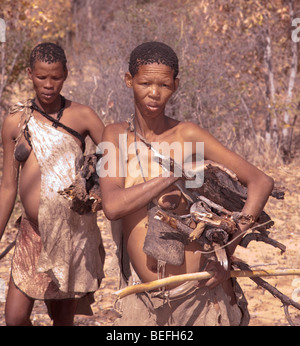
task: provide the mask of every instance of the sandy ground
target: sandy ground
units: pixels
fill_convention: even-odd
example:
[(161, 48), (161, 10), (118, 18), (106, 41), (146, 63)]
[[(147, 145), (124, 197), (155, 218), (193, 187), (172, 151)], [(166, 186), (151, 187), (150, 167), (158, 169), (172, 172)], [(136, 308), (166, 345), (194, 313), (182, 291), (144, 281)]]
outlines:
[[(287, 251), (281, 255), (280, 250), (261, 242), (251, 242), (247, 249), (239, 247), (235, 254), (256, 269), (266, 269), (300, 268), (300, 170), (295, 165), (273, 169), (268, 172), (276, 181), (279, 185), (285, 187), (285, 200), (270, 199), (265, 210), (270, 214), (275, 223), (271, 230), (271, 237), (287, 246)], [(89, 317), (79, 316), (75, 318), (75, 326), (111, 326), (119, 314), (114, 308), (114, 293), (117, 288), (117, 278), (111, 270), (115, 248), (110, 235), (110, 231), (101, 212), (98, 213), (98, 221), (102, 231), (102, 235), (106, 250), (106, 258), (105, 267), (106, 277), (103, 281), (101, 287), (95, 294), (95, 302), (93, 306), (94, 315)], [(284, 313), (281, 301), (273, 296), (268, 292), (259, 287), (249, 278), (240, 278), (238, 280), (243, 289), (247, 299), (251, 317), (250, 326), (285, 326), (289, 325)], [(0, 261), (0, 326), (5, 326), (4, 315), (5, 298), (10, 270), (10, 263), (13, 250)], [(264, 279), (290, 298), (296, 294), (296, 289), (300, 287), (300, 277), (290, 276), (283, 276)], [(51, 323), (43, 302), (36, 301), (32, 315), (33, 324), (37, 326), (49, 326)], [(14, 214), (0, 244), (0, 253), (4, 250), (8, 244), (14, 240), (17, 232), (13, 225), (14, 221), (20, 214), (20, 206), (17, 202)], [(290, 313), (295, 324), (300, 325), (300, 311), (290, 307)]]

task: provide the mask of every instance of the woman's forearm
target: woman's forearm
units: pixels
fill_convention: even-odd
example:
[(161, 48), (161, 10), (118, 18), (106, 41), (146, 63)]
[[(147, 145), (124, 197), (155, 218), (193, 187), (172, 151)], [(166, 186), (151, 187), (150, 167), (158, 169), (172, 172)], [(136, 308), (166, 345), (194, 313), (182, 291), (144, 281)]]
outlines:
[(13, 210), (16, 198), (17, 193), (17, 189), (8, 189), (1, 185), (0, 190), (0, 241), (2, 237), (5, 229)]
[[(254, 220), (260, 215), (273, 189), (274, 183), (273, 179), (267, 176), (259, 181), (248, 186), (248, 190), (247, 199), (243, 208), (242, 213), (253, 216)], [(232, 255), (239, 243), (243, 235), (252, 225), (239, 225), (239, 229), (235, 233), (233, 237), (235, 240), (228, 246), (229, 254)]]
[(159, 194), (167, 188), (178, 180), (178, 177), (171, 176), (169, 177), (162, 177), (160, 176), (147, 181), (147, 182), (139, 184), (126, 188), (120, 188), (110, 189), (110, 191), (103, 191), (106, 187), (105, 186), (105, 182), (102, 183), (101, 190), (105, 193), (110, 197), (105, 199), (103, 202), (103, 210), (107, 218), (111, 220), (115, 220), (121, 218), (126, 215), (130, 214), (139, 209), (145, 206)]

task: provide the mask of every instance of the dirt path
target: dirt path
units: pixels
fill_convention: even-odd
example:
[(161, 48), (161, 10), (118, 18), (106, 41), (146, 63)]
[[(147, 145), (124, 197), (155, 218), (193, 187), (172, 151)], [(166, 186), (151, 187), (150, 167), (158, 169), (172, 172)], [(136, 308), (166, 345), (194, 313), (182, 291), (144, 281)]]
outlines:
[[(270, 197), (266, 210), (271, 216), (275, 223), (271, 231), (272, 237), (287, 246), (287, 251), (283, 254), (277, 249), (263, 243), (251, 242), (247, 249), (239, 248), (235, 254), (251, 265), (263, 269), (267, 263), (269, 268), (300, 268), (300, 172), (299, 167), (291, 166), (273, 169), (268, 172), (280, 186), (285, 186), (285, 199), (280, 201)], [(113, 293), (117, 288), (117, 278), (110, 269), (115, 248), (110, 236), (110, 231), (101, 212), (98, 216), (99, 224), (102, 230), (102, 235), (106, 250), (106, 258), (105, 267), (106, 277), (102, 283), (102, 287), (95, 294), (95, 302), (93, 306), (94, 316), (90, 317), (76, 317), (75, 324), (80, 325), (111, 326), (118, 314), (114, 309), (114, 297)], [(283, 326), (288, 325), (282, 306), (281, 301), (274, 297), (267, 291), (262, 290), (251, 280), (247, 278), (240, 278), (239, 282), (243, 289), (248, 301), (251, 318), (250, 325), (255, 326)], [(0, 326), (5, 325), (4, 314), (5, 297), (1, 291), (1, 287), (7, 289), (12, 251), (0, 262)], [(296, 277), (288, 276), (265, 279), (287, 296), (291, 297), (296, 288), (300, 288), (300, 279), (297, 286)], [(15, 238), (16, 232), (13, 223), (20, 214), (20, 204), (17, 203), (14, 213), (0, 245), (0, 253)], [(43, 302), (36, 302), (32, 316), (33, 324), (38, 326), (51, 325)], [(300, 310), (290, 309), (293, 320), (300, 326)]]
[[(285, 196), (284, 200), (277, 200), (271, 197), (265, 209), (276, 223), (271, 229), (271, 237), (285, 245), (287, 249), (285, 253), (281, 254), (279, 250), (263, 243), (251, 242), (247, 249), (238, 248), (237, 254), (250, 265), (267, 264), (273, 269), (294, 268), (300, 268), (300, 211), (299, 207), (300, 199), (300, 174), (299, 167), (296, 166), (280, 167), (268, 172), (276, 181), (279, 185), (285, 187)], [(244, 278), (238, 280), (243, 288), (248, 301), (251, 318), (250, 325), (257, 326), (282, 326), (289, 325), (285, 317), (281, 301), (257, 286), (252, 280)], [(266, 280), (284, 294), (291, 298), (295, 290), (300, 287), (300, 283), (295, 276), (286, 276), (266, 279)], [(292, 307), (290, 311), (295, 323), (300, 326), (300, 312)], [(261, 269), (266, 268), (262, 266)]]

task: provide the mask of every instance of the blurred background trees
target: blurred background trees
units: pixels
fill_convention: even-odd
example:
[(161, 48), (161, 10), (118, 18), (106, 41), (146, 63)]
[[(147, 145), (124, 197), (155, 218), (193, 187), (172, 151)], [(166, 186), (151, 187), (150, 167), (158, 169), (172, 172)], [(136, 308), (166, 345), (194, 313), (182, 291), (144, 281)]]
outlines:
[(260, 165), (282, 161), (286, 163), (294, 162), (300, 158), (299, 104), (299, 44), (294, 38), (300, 37), (293, 19), (300, 18), (300, 2), (293, 0), (96, 0), (37, 0), (33, 1), (13, 0), (0, 0), (0, 17), (6, 21), (6, 42), (1, 44), (0, 80), (1, 120), (12, 103), (32, 96), (31, 86), (26, 77), (26, 68), (30, 51), (37, 43), (48, 40), (59, 43), (66, 50), (70, 74), (64, 88), (64, 96), (91, 106), (106, 123), (127, 119), (133, 111), (131, 91), (126, 88), (123, 79), (126, 71), (131, 50), (137, 45), (148, 40), (162, 41), (173, 47), (180, 59), (180, 87), (170, 102), (167, 113), (178, 120), (190, 120), (206, 128), (223, 143), (252, 162)]

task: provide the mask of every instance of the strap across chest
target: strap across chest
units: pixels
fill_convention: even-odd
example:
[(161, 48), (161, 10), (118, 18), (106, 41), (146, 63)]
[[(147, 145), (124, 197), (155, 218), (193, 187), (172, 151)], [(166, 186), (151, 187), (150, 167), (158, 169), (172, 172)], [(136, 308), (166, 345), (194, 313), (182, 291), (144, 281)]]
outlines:
[(76, 131), (60, 122), (60, 120), (63, 114), (65, 107), (66, 102), (64, 97), (62, 96), (61, 95), (62, 101), (62, 106), (58, 112), (57, 117), (58, 118), (55, 118), (45, 112), (38, 107), (33, 98), (32, 103), (32, 104), (30, 108), (37, 111), (38, 112), (47, 119), (52, 122), (52, 126), (56, 128), (59, 127), (63, 128), (65, 130), (72, 135), (79, 139), (82, 145), (82, 150), (84, 153), (85, 149), (85, 145), (86, 147), (85, 141), (82, 135)]

